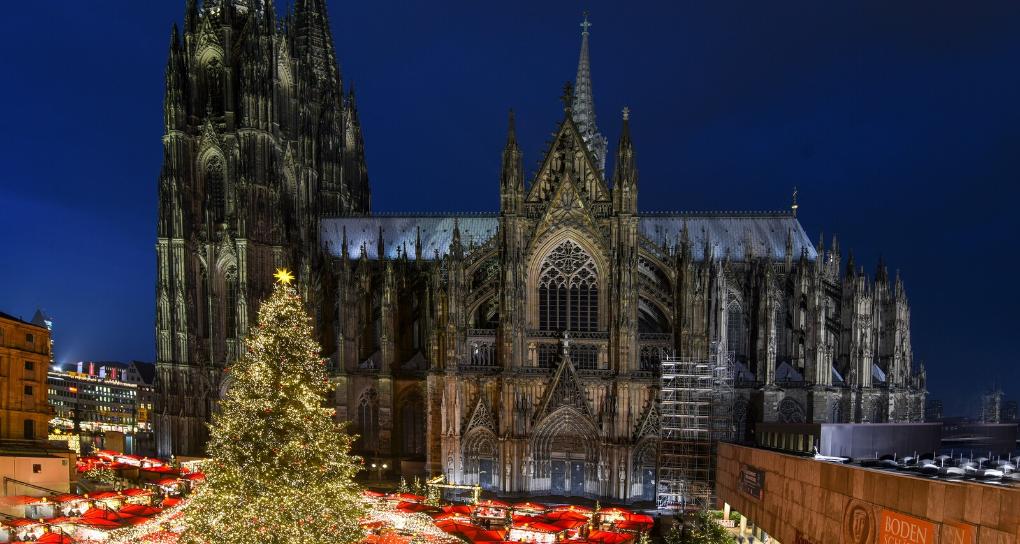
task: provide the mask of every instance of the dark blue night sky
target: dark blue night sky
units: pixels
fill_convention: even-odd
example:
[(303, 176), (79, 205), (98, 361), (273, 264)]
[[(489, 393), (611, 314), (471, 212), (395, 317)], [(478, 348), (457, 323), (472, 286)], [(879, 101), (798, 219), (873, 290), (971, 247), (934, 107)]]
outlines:
[[(793, 185), (800, 186), (801, 220), (811, 237), (836, 233), (870, 273), (882, 254), (892, 269), (901, 268), (912, 303), (914, 356), (928, 363), (931, 397), (944, 399), (949, 414), (973, 410), (981, 390), (998, 383), (1012, 399), (1020, 396), (1017, 345), (1018, 198), (1020, 187), (1020, 2), (1002, 1), (567, 2), (388, 1), (359, 2), (331, 0), (330, 10), (345, 83), (355, 82), (364, 127), (375, 211), (457, 211), (497, 209), (499, 163), (508, 108), (514, 108), (527, 166), (533, 166), (562, 113), (559, 94), (576, 69), (581, 11), (591, 10), (593, 80), (600, 127), (615, 147), (621, 108), (629, 105), (641, 176), (640, 203), (645, 210), (786, 209)], [(6, 107), (0, 129), (0, 228), (4, 241), (0, 270), (0, 310), (28, 318), (41, 306), (55, 318), (57, 360), (153, 359), (156, 192), (161, 153), (163, 75), (171, 24), (183, 18), (184, 0), (120, 1), (8, 2), (0, 45), (5, 54), (0, 100)]]

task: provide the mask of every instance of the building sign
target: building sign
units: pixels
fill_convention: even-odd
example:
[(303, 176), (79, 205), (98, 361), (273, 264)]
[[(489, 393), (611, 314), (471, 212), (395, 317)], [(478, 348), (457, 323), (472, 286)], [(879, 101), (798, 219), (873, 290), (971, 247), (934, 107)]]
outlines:
[(764, 471), (755, 467), (748, 465), (741, 465), (741, 472), (740, 470), (738, 485), (740, 492), (757, 501), (762, 500), (765, 477)]
[(962, 523), (950, 523), (948, 522), (943, 525), (943, 530), (941, 544), (976, 544), (976, 532), (974, 526)]
[(882, 510), (879, 531), (879, 544), (934, 544), (936, 537), (936, 528), (934, 524), (927, 521), (909, 516), (890, 510)]

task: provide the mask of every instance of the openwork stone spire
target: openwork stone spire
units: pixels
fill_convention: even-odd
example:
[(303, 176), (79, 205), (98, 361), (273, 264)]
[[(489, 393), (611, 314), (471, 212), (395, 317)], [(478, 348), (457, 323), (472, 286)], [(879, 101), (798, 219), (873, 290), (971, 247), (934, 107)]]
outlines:
[(582, 32), (582, 41), (574, 92), (574, 100), (572, 106), (573, 119), (590, 151), (594, 157), (600, 170), (604, 176), (607, 151), (607, 140), (597, 129), (592, 89), (589, 55), (589, 29), (591, 24), (588, 20), (588, 16), (585, 12), (584, 20), (581, 24)]

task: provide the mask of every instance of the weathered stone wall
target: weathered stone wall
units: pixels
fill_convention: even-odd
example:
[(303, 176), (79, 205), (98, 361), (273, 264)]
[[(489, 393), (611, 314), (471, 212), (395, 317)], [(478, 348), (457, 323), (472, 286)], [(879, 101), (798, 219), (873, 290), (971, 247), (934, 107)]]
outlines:
[[(717, 476), (717, 495), (783, 544), (1020, 544), (1020, 488), (1003, 488), (977, 483), (959, 483), (931, 480), (889, 472), (826, 462), (764, 450), (720, 443)], [(741, 491), (741, 467), (751, 467), (765, 473), (760, 501)]]

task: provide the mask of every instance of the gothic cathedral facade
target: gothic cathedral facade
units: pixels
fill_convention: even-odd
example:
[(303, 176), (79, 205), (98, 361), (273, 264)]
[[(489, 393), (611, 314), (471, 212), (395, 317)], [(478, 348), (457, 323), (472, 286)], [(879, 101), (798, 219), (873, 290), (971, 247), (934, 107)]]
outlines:
[(849, 259), (844, 269), (838, 243), (812, 245), (793, 211), (763, 213), (648, 213), (638, 210), (638, 168), (626, 109), (610, 175), (606, 174), (607, 143), (596, 125), (586, 24), (575, 83), (563, 95), (564, 113), (536, 176), (526, 181), (512, 116), (502, 159), (499, 213), (371, 215), (363, 146), (352, 94), (343, 96), (323, 0), (301, 0), (280, 25), (262, 0), (207, 2), (200, 11), (190, 1), (183, 39), (174, 32), (167, 75), (165, 158), (160, 187), (157, 300), (159, 454), (201, 454), (205, 423), (223, 386), (220, 370), (236, 356), (259, 300), (266, 296), (275, 265), (296, 269), (332, 368), (337, 412), (359, 435), (357, 452), (377, 462), (412, 467), (505, 494), (560, 494), (630, 501), (653, 498), (657, 455), (659, 363), (664, 353), (703, 359), (723, 353), (735, 369), (734, 429), (738, 439), (751, 438), (755, 422), (873, 422), (922, 420), (925, 371), (912, 363), (910, 309), (901, 278), (891, 279), (883, 264), (871, 279)]

